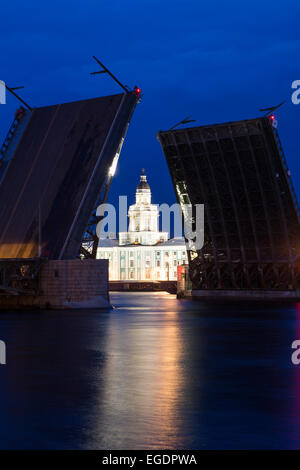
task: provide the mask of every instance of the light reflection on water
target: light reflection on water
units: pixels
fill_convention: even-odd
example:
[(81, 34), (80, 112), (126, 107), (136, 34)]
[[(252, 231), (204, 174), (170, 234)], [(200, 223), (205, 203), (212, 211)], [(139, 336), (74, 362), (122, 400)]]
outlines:
[(48, 312), (9, 313), (0, 315), (0, 336), (8, 345), (8, 365), (0, 368), (0, 448), (86, 448), (90, 449), (187, 448), (300, 448), (300, 366), (293, 366), (290, 360), (292, 340), (300, 338), (300, 316), (296, 305), (260, 304), (240, 304), (226, 305), (181, 301), (166, 293), (115, 293), (110, 297), (115, 308), (108, 311)]
[[(103, 400), (100, 404), (100, 419), (97, 418), (99, 439), (106, 442), (109, 448), (113, 424), (114, 448), (137, 447), (137, 440), (143, 436), (140, 446), (149, 448), (153, 445), (166, 447), (170, 446), (181, 447), (179, 421), (177, 417), (177, 412), (183, 392), (184, 378), (183, 366), (181, 362), (182, 354), (181, 336), (177, 320), (166, 322), (162, 321), (160, 325), (147, 323), (125, 328), (117, 316), (112, 316), (108, 327), (106, 341), (111, 352), (107, 359), (104, 372), (104, 378), (105, 388)], [(134, 433), (129, 433), (130, 428)]]

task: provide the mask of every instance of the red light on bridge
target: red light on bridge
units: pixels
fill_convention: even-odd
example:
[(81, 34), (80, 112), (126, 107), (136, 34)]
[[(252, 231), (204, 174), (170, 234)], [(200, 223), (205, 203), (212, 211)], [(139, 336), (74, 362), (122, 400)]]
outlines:
[(141, 89), (139, 87), (135, 86), (134, 88), (134, 92), (136, 95), (140, 95), (141, 93)]

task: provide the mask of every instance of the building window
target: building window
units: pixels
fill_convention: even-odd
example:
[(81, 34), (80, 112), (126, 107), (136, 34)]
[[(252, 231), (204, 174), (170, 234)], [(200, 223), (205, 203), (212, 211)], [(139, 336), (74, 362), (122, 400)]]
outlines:
[(130, 262), (130, 268), (133, 268), (134, 266), (134, 260), (131, 259)]
[(175, 258), (173, 264), (175, 266), (177, 266), (177, 262)]
[(134, 279), (134, 272), (132, 269), (130, 272), (130, 279)]
[(160, 260), (157, 260), (156, 265), (158, 267), (160, 267)]

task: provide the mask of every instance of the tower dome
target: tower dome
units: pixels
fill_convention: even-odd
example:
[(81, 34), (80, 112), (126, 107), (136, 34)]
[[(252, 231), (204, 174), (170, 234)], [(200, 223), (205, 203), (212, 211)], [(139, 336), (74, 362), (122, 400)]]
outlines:
[(142, 174), (140, 177), (140, 181), (136, 189), (137, 189), (137, 192), (150, 192), (150, 187), (147, 181), (147, 178), (145, 174), (145, 170), (143, 168), (142, 170)]

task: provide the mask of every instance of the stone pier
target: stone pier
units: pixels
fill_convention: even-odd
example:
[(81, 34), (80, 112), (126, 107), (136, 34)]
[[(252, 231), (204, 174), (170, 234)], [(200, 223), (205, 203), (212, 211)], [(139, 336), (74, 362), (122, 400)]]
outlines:
[[(39, 288), (37, 293), (22, 291), (12, 293), (3, 293), (0, 297), (0, 309), (49, 308), (58, 309), (91, 308), (107, 308), (111, 305), (109, 304), (108, 283), (108, 260), (81, 259), (73, 259), (71, 260), (51, 260), (43, 262), (40, 269), (39, 276)], [(22, 261), (26, 266), (26, 258)]]

